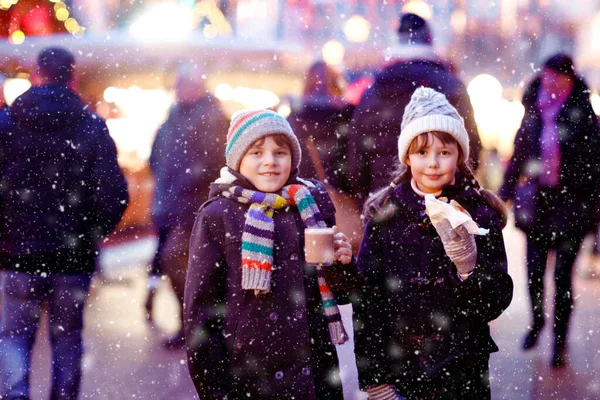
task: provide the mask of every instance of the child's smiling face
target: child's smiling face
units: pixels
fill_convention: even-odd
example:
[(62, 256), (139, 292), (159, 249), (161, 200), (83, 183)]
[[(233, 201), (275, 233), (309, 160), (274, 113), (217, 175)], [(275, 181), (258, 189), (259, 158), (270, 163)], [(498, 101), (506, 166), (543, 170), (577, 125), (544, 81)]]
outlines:
[(276, 136), (270, 135), (253, 143), (251, 147), (246, 152), (240, 163), (239, 172), (251, 182), (259, 191), (269, 193), (277, 192), (285, 185), (290, 175), (292, 163), (292, 154), (290, 146), (280, 140), (276, 140)]
[(407, 164), (410, 168), (412, 176), (420, 190), (426, 193), (436, 193), (441, 191), (444, 186), (451, 183), (454, 179), (459, 157), (459, 151), (457, 143), (453, 140), (445, 143), (436, 136), (431, 134), (426, 135), (421, 135), (413, 140), (419, 141), (417, 149), (408, 156)]

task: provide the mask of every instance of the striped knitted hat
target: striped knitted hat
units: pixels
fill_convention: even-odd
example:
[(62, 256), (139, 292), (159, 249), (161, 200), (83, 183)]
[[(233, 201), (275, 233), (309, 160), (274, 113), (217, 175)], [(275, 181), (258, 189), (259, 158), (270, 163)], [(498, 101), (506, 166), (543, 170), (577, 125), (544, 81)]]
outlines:
[(240, 163), (246, 152), (255, 141), (262, 138), (270, 135), (281, 134), (288, 137), (292, 145), (292, 167), (298, 167), (301, 159), (301, 152), (300, 145), (297, 138), (287, 120), (275, 112), (268, 110), (243, 110), (233, 115), (227, 136), (227, 142), (225, 154), (227, 166), (232, 169), (238, 171)]
[(444, 95), (430, 88), (420, 87), (413, 94), (410, 102), (405, 109), (401, 125), (401, 132), (398, 141), (398, 156), (401, 163), (405, 165), (408, 149), (412, 141), (418, 136), (423, 133), (435, 131), (446, 132), (454, 137), (462, 149), (465, 161), (469, 158), (469, 137), (464, 125), (464, 121), (455, 108), (449, 103)]

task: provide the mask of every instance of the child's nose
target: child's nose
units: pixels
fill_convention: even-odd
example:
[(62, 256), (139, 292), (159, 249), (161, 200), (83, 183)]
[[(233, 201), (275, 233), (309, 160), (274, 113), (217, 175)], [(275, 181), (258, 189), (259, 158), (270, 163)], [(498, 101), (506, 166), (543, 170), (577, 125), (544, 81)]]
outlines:
[(265, 154), (264, 163), (267, 165), (274, 165), (276, 162), (276, 158), (274, 154), (270, 152), (266, 152)]
[(432, 167), (437, 167), (439, 165), (438, 158), (437, 156), (431, 156), (429, 159), (429, 166)]

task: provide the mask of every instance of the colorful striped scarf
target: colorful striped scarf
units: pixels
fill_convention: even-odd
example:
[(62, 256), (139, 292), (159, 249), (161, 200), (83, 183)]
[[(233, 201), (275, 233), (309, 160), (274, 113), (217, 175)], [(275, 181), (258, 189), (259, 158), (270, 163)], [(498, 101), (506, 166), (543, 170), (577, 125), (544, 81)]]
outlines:
[[(265, 193), (243, 188), (239, 186), (232, 186), (227, 190), (222, 192), (223, 196), (243, 204), (250, 204), (246, 218), (242, 238), (242, 288), (246, 290), (254, 290), (256, 294), (270, 292), (273, 266), (274, 244), (273, 238), (275, 225), (273, 218), (274, 210), (290, 206), (297, 207), (306, 228), (327, 227), (314, 199), (308, 188), (299, 184), (292, 184), (282, 188), (280, 194), (274, 193)], [(320, 266), (316, 266), (320, 293), (329, 329), (331, 339), (333, 344), (340, 345), (346, 342), (348, 338), (343, 326), (337, 303), (325, 280)]]

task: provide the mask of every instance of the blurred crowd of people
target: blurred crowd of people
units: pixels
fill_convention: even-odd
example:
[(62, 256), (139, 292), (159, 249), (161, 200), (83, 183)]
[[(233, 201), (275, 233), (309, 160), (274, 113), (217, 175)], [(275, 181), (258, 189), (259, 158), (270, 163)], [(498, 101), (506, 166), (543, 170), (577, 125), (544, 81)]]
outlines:
[[(8, 107), (0, 102), (0, 357), (0, 399), (28, 399), (31, 352), (36, 331), (47, 301), (53, 359), (52, 399), (76, 399), (81, 378), (83, 312), (101, 241), (116, 227), (128, 203), (127, 186), (117, 163), (116, 149), (103, 119), (90, 112), (74, 90), (75, 57), (63, 48), (45, 48), (37, 58), (36, 84)], [(306, 73), (304, 93), (286, 120), (299, 143), (298, 177), (322, 181), (336, 209), (338, 230), (347, 235), (355, 256), (362, 241), (366, 199), (390, 184), (405, 161), (398, 162), (398, 137), (403, 129), (404, 112), (416, 90), (422, 86), (442, 93), (464, 123), (469, 159), (463, 161), (481, 176), (487, 170), (478, 157), (482, 153), (473, 111), (464, 85), (447, 62), (434, 53), (430, 28), (425, 20), (413, 14), (404, 14), (399, 22), (398, 45), (386, 51), (386, 61), (355, 105), (346, 96), (347, 83), (341, 72), (319, 60)], [(535, 347), (545, 322), (543, 282), (550, 250), (556, 250), (552, 366), (559, 368), (566, 364), (569, 319), (573, 309), (572, 277), (575, 258), (586, 235), (597, 231), (600, 202), (599, 124), (589, 101), (589, 89), (568, 55), (558, 54), (548, 59), (527, 87), (523, 97), (525, 116), (515, 139), (514, 154), (508, 163), (499, 196), (514, 207), (516, 224), (527, 236), (528, 287), (533, 318), (522, 345), (525, 350)], [(235, 139), (223, 137), (232, 128), (220, 105), (204, 84), (206, 71), (199, 65), (181, 64), (175, 82), (176, 101), (156, 135), (149, 163), (156, 183), (151, 212), (158, 239), (158, 248), (149, 272), (147, 310), (150, 321), (158, 278), (167, 275), (181, 307), (181, 330), (163, 344), (170, 349), (186, 347), (184, 301), (187, 269), (192, 263), (188, 249), (198, 208), (209, 198), (210, 184), (223, 175), (222, 166), (229, 166), (224, 147)], [(373, 391), (370, 398), (391, 398)], [(482, 351), (494, 352), (494, 344)]]

